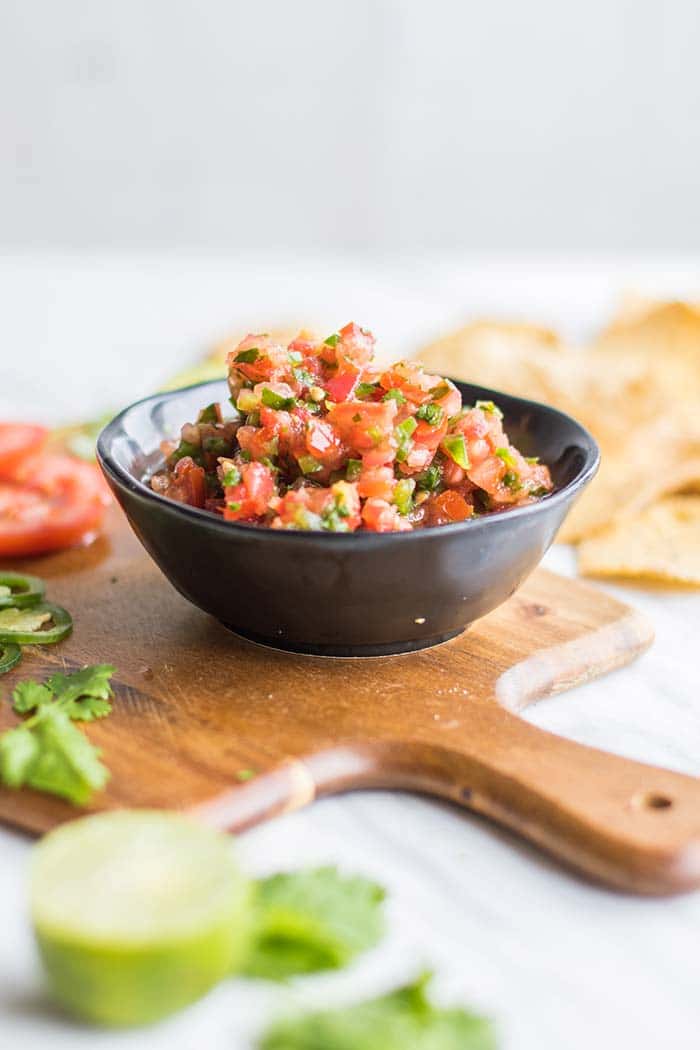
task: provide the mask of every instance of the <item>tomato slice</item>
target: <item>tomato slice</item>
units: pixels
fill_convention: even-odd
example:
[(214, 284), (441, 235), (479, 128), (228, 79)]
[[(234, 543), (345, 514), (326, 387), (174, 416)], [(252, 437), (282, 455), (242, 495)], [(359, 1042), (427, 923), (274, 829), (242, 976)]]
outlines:
[(65, 455), (39, 453), (22, 461), (11, 477), (0, 480), (0, 557), (26, 557), (68, 547), (88, 540), (100, 526), (109, 497), (105, 483), (97, 467)]
[(9, 422), (0, 424), (0, 479), (11, 477), (14, 472), (25, 458), (39, 451), (48, 436), (47, 428), (31, 424)]

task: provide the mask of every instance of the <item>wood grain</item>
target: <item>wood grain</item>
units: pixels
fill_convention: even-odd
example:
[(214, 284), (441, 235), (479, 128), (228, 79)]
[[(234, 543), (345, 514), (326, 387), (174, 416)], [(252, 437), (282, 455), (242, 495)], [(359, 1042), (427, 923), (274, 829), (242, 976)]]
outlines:
[[(405, 656), (355, 660), (294, 656), (242, 641), (180, 597), (150, 562), (115, 509), (108, 534), (91, 547), (25, 563), (24, 567), (47, 578), (49, 598), (69, 607), (75, 617), (75, 634), (61, 646), (28, 649), (21, 666), (2, 681), (7, 690), (17, 678), (100, 661), (117, 665), (115, 710), (112, 716), (85, 729), (100, 748), (113, 777), (93, 808), (148, 806), (184, 809), (217, 826), (238, 831), (326, 794), (362, 787), (398, 788), (438, 795), (486, 815), (522, 834), (579, 871), (618, 888), (645, 893), (671, 893), (700, 885), (700, 781), (567, 742), (522, 720), (517, 713), (529, 703), (627, 663), (647, 647), (653, 635), (647, 622), (627, 607), (590, 586), (539, 570), (513, 598), (462, 636), (440, 647)], [(39, 833), (78, 813), (71, 805), (35, 792), (1, 790), (0, 819)], [(16, 720), (4, 703), (0, 723), (6, 727)]]

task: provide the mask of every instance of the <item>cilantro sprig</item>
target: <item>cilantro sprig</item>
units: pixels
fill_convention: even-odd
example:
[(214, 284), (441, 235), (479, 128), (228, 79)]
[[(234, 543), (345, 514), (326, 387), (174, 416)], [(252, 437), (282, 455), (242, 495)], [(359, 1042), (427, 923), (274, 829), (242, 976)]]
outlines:
[(281, 981), (296, 974), (304, 974), (343, 967), (357, 954), (374, 946), (384, 934), (383, 900), (386, 892), (378, 884), (360, 876), (346, 876), (331, 866), (303, 871), (277, 874), (259, 881), (257, 885), (253, 948), (245, 967), (246, 975)]
[(378, 1050), (496, 1050), (496, 1034), (490, 1021), (460, 1008), (441, 1008), (432, 1003), (426, 989), (432, 975), (425, 973), (407, 986), (401, 987), (381, 997), (344, 1008), (320, 1011), (278, 1022), (269, 1028), (258, 1045), (261, 1050)]
[(16, 714), (28, 716), (22, 723), (0, 735), (0, 782), (11, 788), (27, 786), (57, 795), (79, 805), (89, 802), (93, 791), (104, 788), (110, 773), (100, 760), (100, 752), (74, 725), (74, 721), (93, 721), (111, 713), (113, 692), (110, 682), (116, 668), (106, 663), (84, 668), (71, 674), (55, 673), (44, 684), (30, 679), (18, 683), (12, 694), (12, 706)]

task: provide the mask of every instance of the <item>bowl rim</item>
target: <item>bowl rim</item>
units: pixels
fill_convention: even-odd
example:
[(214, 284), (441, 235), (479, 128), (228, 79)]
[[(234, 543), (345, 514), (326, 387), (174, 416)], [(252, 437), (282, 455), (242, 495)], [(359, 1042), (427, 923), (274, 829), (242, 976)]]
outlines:
[(111, 446), (129, 414), (150, 402), (169, 400), (196, 389), (218, 386), (227, 381), (224, 375), (219, 379), (207, 380), (174, 389), (150, 394), (128, 405), (103, 427), (96, 442), (97, 459), (103, 471), (119, 485), (175, 514), (232, 534), (295, 538), (311, 542), (320, 540), (356, 544), (360, 541), (383, 542), (392, 538), (401, 542), (466, 530), (482, 529), (491, 522), (511, 521), (543, 512), (549, 508), (569, 501), (573, 495), (590, 481), (597, 471), (600, 463), (600, 449), (592, 434), (575, 418), (548, 404), (520, 397), (490, 388), (447, 377), (460, 388), (466, 386), (485, 395), (481, 400), (505, 401), (548, 414), (559, 422), (574, 427), (585, 453), (584, 461), (576, 476), (565, 485), (532, 504), (512, 508), (499, 514), (488, 514), (442, 525), (427, 526), (408, 531), (381, 533), (362, 531), (347, 533), (318, 530), (273, 529), (250, 523), (227, 521), (202, 508), (193, 507), (168, 498), (156, 492), (117, 463), (111, 453)]

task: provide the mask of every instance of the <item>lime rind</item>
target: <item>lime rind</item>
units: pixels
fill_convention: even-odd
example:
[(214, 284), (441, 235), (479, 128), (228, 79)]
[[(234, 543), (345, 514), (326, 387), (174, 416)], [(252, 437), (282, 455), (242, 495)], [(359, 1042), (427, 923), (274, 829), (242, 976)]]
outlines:
[(31, 871), (31, 908), (37, 942), (55, 998), (75, 1014), (104, 1025), (131, 1025), (155, 1020), (195, 1000), (242, 964), (249, 950), (251, 920), (250, 885), (237, 868), (229, 836), (197, 824), (180, 815), (148, 811), (117, 811), (76, 820), (49, 834), (36, 849)]

